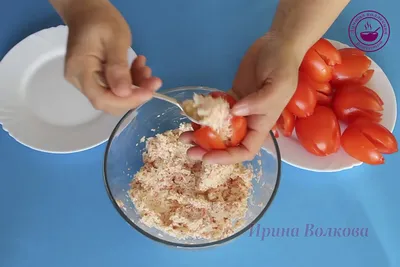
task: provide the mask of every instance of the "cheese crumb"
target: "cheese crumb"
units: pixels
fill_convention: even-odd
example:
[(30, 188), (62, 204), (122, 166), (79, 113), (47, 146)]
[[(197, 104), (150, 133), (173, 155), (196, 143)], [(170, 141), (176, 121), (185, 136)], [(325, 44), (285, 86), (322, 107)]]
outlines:
[(129, 193), (131, 199), (141, 216), (141, 222), (150, 227), (154, 227), (179, 239), (197, 238), (217, 240), (227, 237), (241, 227), (248, 208), (248, 200), (251, 194), (253, 173), (252, 169), (246, 168), (243, 164), (225, 165), (205, 164), (199, 161), (193, 161), (186, 156), (186, 150), (192, 146), (182, 143), (178, 140), (181, 133), (191, 129), (190, 124), (182, 124), (178, 129), (167, 131), (147, 139), (146, 150), (143, 154), (144, 166), (134, 175)]

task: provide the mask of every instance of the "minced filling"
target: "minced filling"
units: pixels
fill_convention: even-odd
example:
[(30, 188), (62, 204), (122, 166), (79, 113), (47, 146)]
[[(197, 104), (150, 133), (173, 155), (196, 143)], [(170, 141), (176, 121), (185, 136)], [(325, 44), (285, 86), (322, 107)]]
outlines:
[(214, 98), (209, 95), (203, 96), (205, 95), (194, 94), (193, 100), (185, 100), (183, 103), (183, 107), (185, 111), (189, 116), (194, 118), (202, 124), (210, 127), (219, 134), (224, 141), (232, 137), (231, 120), (230, 107), (228, 102), (222, 98)]
[(181, 133), (191, 129), (190, 124), (183, 124), (179, 129), (168, 131), (147, 139), (146, 146), (146, 151), (143, 155), (144, 165), (134, 177), (129, 194), (136, 208), (140, 214), (142, 223), (150, 227), (154, 227), (179, 239), (192, 238), (221, 239), (230, 235), (241, 227), (248, 208), (247, 204), (252, 186), (253, 171), (242, 164), (226, 165), (207, 164), (189, 159), (186, 155), (186, 150), (192, 146), (182, 143), (178, 140)]

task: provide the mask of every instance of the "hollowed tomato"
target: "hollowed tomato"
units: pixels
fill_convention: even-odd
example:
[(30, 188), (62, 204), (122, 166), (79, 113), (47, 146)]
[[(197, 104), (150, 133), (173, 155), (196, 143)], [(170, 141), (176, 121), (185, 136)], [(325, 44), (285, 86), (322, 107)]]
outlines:
[(310, 85), (306, 76), (300, 74), (299, 77), (298, 84), (296, 90), (294, 94), (289, 102), (286, 107), (292, 114), (298, 117), (306, 117), (311, 115), (314, 111), (315, 106), (317, 101), (316, 96), (316, 92)]
[(317, 106), (314, 111), (313, 115), (306, 118), (298, 118), (295, 123), (295, 129), (297, 137), (301, 145), (309, 152), (318, 156), (326, 156), (337, 152), (340, 147), (340, 127), (336, 116), (330, 108), (323, 106)]
[(332, 78), (332, 83), (337, 84), (353, 83), (362, 85), (367, 83), (372, 77), (374, 73), (374, 70), (368, 68), (371, 66), (371, 61), (368, 57), (361, 53), (356, 49), (348, 49), (346, 50), (338, 50), (341, 54), (342, 59), (342, 63), (338, 64), (333, 67)]
[(342, 147), (349, 155), (358, 160), (368, 164), (375, 165), (384, 163), (384, 158), (382, 154), (390, 154), (398, 151), (398, 146), (397, 141), (391, 132), (383, 126), (375, 122), (369, 121), (365, 119), (357, 119), (354, 123), (350, 124), (344, 132), (341, 138)]
[(289, 137), (291, 136), (294, 129), (295, 118), (293, 114), (287, 109), (285, 108), (282, 113), (276, 124), (279, 129), (283, 134), (284, 136)]
[(315, 50), (324, 60), (328, 65), (333, 66), (341, 63), (341, 55), (337, 49), (327, 40), (323, 38), (321, 38), (310, 48)]
[[(212, 128), (192, 123), (192, 127), (194, 131), (193, 138), (195, 143), (199, 146), (206, 150), (216, 150), (225, 149), (228, 147), (236, 146), (240, 144), (243, 140), (247, 133), (247, 120), (245, 117), (237, 116), (233, 116), (231, 120), (231, 124), (232, 136), (227, 140), (223, 140)], [(222, 92), (213, 92), (209, 94), (214, 98), (222, 97), (224, 99), (228, 102), (231, 108), (236, 104), (236, 100), (230, 95), (226, 93)]]
[(346, 123), (350, 123), (359, 118), (365, 118), (373, 121), (380, 122), (382, 114), (380, 113), (383, 109), (383, 102), (379, 95), (375, 92), (369, 88), (361, 85), (348, 85), (337, 88), (335, 95), (332, 102), (332, 107), (338, 119)]

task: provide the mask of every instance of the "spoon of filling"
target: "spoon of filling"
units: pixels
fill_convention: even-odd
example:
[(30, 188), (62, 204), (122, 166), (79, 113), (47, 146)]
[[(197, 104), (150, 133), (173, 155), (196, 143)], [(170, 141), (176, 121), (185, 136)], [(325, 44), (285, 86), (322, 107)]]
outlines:
[(191, 100), (186, 100), (182, 103), (180, 102), (176, 99), (172, 97), (167, 96), (163, 94), (158, 93), (154, 92), (156, 93), (153, 93), (153, 97), (158, 99), (163, 100), (175, 105), (176, 106), (181, 110), (183, 115), (185, 115), (188, 119), (194, 123), (195, 123), (200, 125), (205, 124), (201, 122), (201, 117), (197, 115), (196, 109), (193, 105)]

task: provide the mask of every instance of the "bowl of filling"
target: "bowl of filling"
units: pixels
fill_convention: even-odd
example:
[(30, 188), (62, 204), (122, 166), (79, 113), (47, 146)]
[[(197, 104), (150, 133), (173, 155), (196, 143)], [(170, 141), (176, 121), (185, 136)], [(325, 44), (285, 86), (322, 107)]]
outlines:
[[(209, 127), (192, 124), (179, 108), (167, 102), (154, 98), (137, 109), (129, 112), (122, 118), (113, 131), (107, 144), (104, 162), (104, 180), (107, 192), (112, 203), (124, 220), (140, 233), (153, 240), (168, 245), (181, 248), (203, 248), (223, 244), (239, 236), (247, 231), (261, 219), (273, 200), (279, 186), (281, 161), (278, 145), (272, 133), (265, 133), (270, 136), (266, 139), (265, 148), (261, 149), (253, 160), (237, 164), (227, 165), (210, 164), (190, 159), (185, 152), (194, 145), (181, 142), (179, 138), (182, 133), (195, 130), (194, 135), (201, 138), (206, 130), (218, 136), (225, 136), (218, 141), (224, 146), (237, 146), (243, 131), (237, 130), (238, 119), (228, 118), (232, 123), (224, 123), (222, 129), (203, 129)], [(213, 94), (219, 96), (227, 94), (216, 89), (201, 87), (183, 87), (162, 91), (166, 95), (172, 97), (192, 108), (197, 108), (199, 119), (203, 122), (217, 123), (210, 116), (220, 117), (224, 111), (220, 108), (210, 107), (212, 111), (207, 113), (207, 100), (203, 97)], [(203, 147), (221, 145), (213, 139), (201, 139), (200, 143)], [(225, 98), (226, 103), (232, 101)]]

